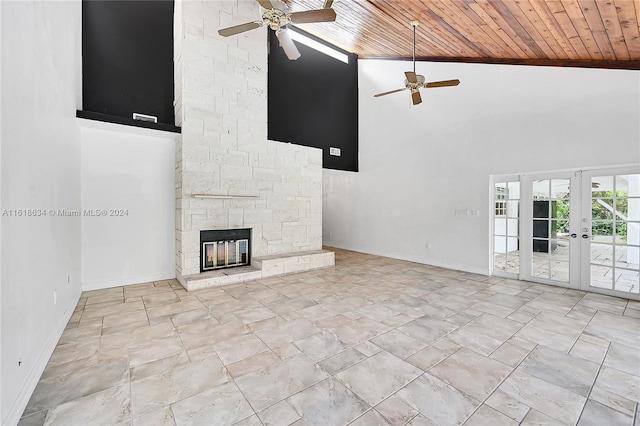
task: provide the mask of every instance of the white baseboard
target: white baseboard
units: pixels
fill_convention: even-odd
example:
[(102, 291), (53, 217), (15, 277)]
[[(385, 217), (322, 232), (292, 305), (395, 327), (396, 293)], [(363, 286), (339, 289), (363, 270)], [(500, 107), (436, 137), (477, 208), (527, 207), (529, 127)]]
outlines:
[(1, 425), (16, 425), (19, 421), (31, 397), (48, 362), (70, 319), (74, 312), (80, 298), (81, 291), (78, 291), (74, 296), (65, 313), (59, 320), (40, 353), (34, 363), (9, 410), (1, 421)]
[(480, 268), (464, 264), (426, 261), (418, 257), (405, 254), (401, 254), (390, 252), (377, 252), (376, 250), (370, 251), (352, 247), (332, 243), (328, 241), (324, 241), (323, 246), (336, 248), (363, 253), (370, 254), (401, 260), (413, 262), (425, 265), (433, 266), (470, 273), (485, 275), (489, 276), (490, 272), (488, 268)]
[(159, 281), (171, 279), (175, 279), (176, 275), (175, 271), (171, 271), (171, 273), (167, 273), (148, 275), (122, 277), (115, 279), (101, 280), (82, 282), (82, 291), (87, 291), (103, 289), (144, 283), (155, 281)]

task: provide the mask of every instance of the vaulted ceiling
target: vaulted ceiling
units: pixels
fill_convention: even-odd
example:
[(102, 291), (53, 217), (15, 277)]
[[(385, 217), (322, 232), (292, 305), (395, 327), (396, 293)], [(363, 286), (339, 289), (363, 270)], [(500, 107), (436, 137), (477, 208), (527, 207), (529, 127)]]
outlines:
[[(417, 20), (417, 59), (424, 60), (613, 68), (640, 69), (640, 0), (334, 0), (332, 7), (337, 13), (336, 22), (300, 25), (306, 31), (362, 58), (412, 59), (413, 33), (410, 21)], [(293, 12), (322, 8), (322, 0), (285, 0)]]

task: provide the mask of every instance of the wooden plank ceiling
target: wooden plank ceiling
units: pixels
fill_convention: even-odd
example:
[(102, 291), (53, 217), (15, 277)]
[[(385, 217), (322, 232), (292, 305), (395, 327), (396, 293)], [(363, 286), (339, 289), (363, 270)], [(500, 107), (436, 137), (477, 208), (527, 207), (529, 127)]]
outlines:
[[(362, 58), (412, 59), (413, 31), (409, 21), (417, 20), (417, 60), (448, 61), (635, 69), (640, 69), (640, 0), (386, 0), (334, 0), (333, 7), (337, 14), (337, 22), (300, 25), (302, 29)], [(286, 0), (293, 12), (322, 8), (323, 0)]]

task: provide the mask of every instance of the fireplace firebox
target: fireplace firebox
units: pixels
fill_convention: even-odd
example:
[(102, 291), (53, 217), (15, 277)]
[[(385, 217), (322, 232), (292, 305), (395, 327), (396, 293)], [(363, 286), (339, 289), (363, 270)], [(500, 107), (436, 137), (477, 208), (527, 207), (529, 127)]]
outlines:
[(227, 268), (250, 265), (251, 241), (251, 229), (247, 228), (245, 229), (208, 230), (200, 231), (200, 271), (202, 272)]

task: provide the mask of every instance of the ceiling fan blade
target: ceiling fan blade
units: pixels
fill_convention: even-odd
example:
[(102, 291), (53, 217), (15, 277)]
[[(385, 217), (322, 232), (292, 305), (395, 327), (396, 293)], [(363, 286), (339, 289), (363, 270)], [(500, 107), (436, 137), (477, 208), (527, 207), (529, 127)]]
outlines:
[(417, 105), (421, 103), (422, 101), (422, 99), (419, 90), (413, 90), (411, 96), (413, 105)]
[(274, 8), (270, 1), (271, 0), (257, 0), (260, 5), (261, 6), (265, 9), (272, 9)]
[(434, 82), (430, 82), (425, 84), (424, 87), (429, 88), (443, 87), (452, 86), (456, 86), (461, 82), (457, 79), (453, 79), (455, 80), (449, 80)]
[(326, 0), (323, 7), (326, 9), (331, 8), (333, 1), (334, 0)]
[(281, 46), (283, 49), (289, 60), (294, 60), (298, 59), (301, 55), (291, 37), (288, 31), (285, 29), (280, 31), (276, 34)]
[(218, 30), (219, 35), (226, 37), (248, 31), (260, 27), (264, 24), (261, 22), (250, 22), (248, 23), (242, 24), (235, 26), (222, 29)]
[(412, 71), (408, 71), (404, 73), (407, 79), (410, 83), (417, 83), (417, 76), (415, 72)]
[(400, 88), (402, 89), (398, 89), (386, 92), (381, 93), (374, 95), (374, 97), (378, 97), (387, 95), (395, 93), (406, 90), (406, 88)]
[(292, 23), (297, 24), (311, 23), (318, 22), (330, 22), (336, 20), (336, 14), (334, 10), (329, 8), (330, 9), (322, 9), (291, 13), (290, 18)]

